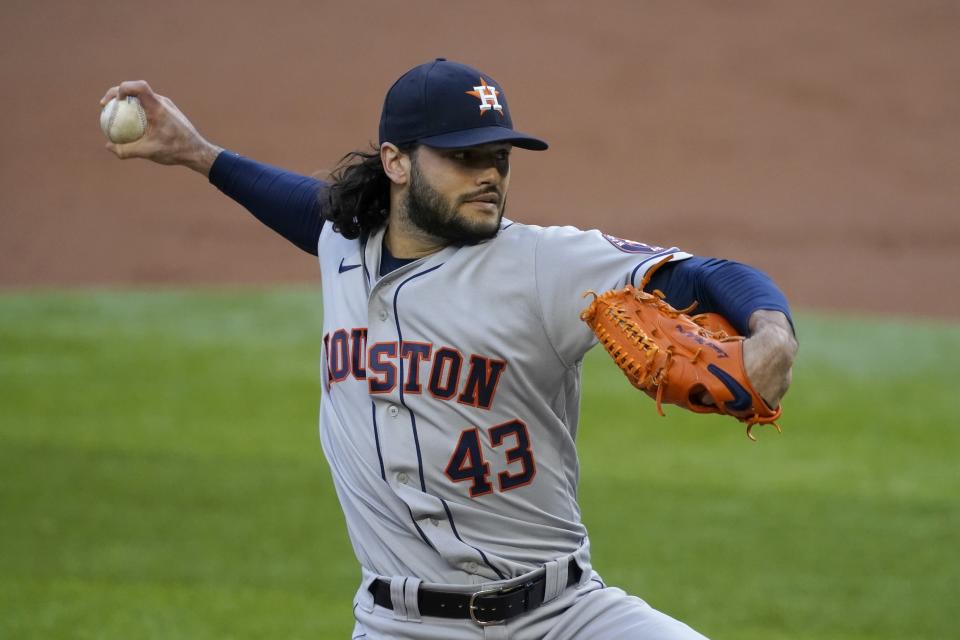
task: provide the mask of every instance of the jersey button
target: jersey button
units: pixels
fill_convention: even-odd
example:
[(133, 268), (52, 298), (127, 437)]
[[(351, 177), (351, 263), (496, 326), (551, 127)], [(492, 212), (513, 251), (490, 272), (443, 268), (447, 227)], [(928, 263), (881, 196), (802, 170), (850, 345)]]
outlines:
[(381, 309), (378, 315), (380, 321), (385, 321), (387, 320), (389, 316), (388, 312), (384, 309)]
[(396, 417), (398, 416), (400, 412), (399, 408), (395, 405), (390, 405), (389, 409), (388, 410), (388, 414), (392, 417)]
[(430, 522), (432, 526), (439, 526), (439, 520), (435, 518), (430, 518)]
[(466, 565), (467, 572), (474, 573), (476, 572), (478, 568), (478, 564), (476, 562), (472, 561)]
[(404, 485), (408, 484), (409, 480), (408, 476), (405, 472), (401, 472), (396, 475), (396, 477), (397, 481), (401, 484), (405, 484)]

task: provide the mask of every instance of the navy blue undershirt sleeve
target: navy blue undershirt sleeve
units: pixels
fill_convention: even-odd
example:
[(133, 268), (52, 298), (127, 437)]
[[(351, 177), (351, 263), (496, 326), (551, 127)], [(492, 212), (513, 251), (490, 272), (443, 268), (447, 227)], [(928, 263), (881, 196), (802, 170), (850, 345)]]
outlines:
[(317, 179), (297, 174), (255, 161), (226, 150), (219, 154), (211, 168), (208, 180), (222, 192), (246, 208), (263, 223), (303, 250), (317, 256), (319, 238), (323, 223), (321, 215), (321, 191), (328, 184)]
[(793, 326), (790, 310), (785, 296), (767, 275), (753, 267), (732, 261), (695, 256), (686, 260), (669, 262), (656, 271), (646, 287), (647, 292), (657, 289), (663, 292), (668, 302), (676, 308), (685, 308), (694, 301), (698, 303), (692, 313), (714, 312), (723, 316), (743, 335), (749, 335), (748, 322), (753, 312), (759, 310), (774, 310), (783, 312)]

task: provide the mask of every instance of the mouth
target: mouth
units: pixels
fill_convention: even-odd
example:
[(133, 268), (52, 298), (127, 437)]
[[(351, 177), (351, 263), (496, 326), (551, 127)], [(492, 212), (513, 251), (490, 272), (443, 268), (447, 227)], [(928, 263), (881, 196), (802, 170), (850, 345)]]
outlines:
[(469, 197), (466, 201), (468, 203), (475, 203), (484, 204), (499, 205), (500, 201), (499, 193), (489, 192), (487, 193)]

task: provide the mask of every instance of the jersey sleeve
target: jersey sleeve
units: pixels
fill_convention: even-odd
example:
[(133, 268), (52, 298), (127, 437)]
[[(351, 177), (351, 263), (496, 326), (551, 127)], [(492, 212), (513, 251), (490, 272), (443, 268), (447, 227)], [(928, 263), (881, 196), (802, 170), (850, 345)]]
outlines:
[(595, 336), (579, 316), (590, 301), (582, 295), (589, 290), (598, 293), (632, 284), (638, 288), (647, 270), (668, 256), (673, 260), (682, 260), (692, 256), (674, 247), (666, 248), (617, 238), (595, 230), (585, 231), (572, 227), (547, 227), (540, 233), (535, 250), (535, 273), (536, 291), (547, 336), (561, 361), (570, 366), (575, 365), (596, 342)]

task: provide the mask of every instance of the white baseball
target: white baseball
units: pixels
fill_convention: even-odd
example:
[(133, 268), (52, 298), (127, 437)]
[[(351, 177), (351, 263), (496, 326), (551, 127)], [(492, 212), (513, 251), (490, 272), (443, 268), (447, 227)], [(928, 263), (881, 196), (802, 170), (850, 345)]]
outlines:
[(100, 116), (100, 125), (103, 132), (110, 141), (119, 144), (132, 142), (142, 137), (146, 130), (147, 121), (145, 113), (139, 99), (133, 96), (127, 96), (121, 101), (112, 98), (103, 109)]

